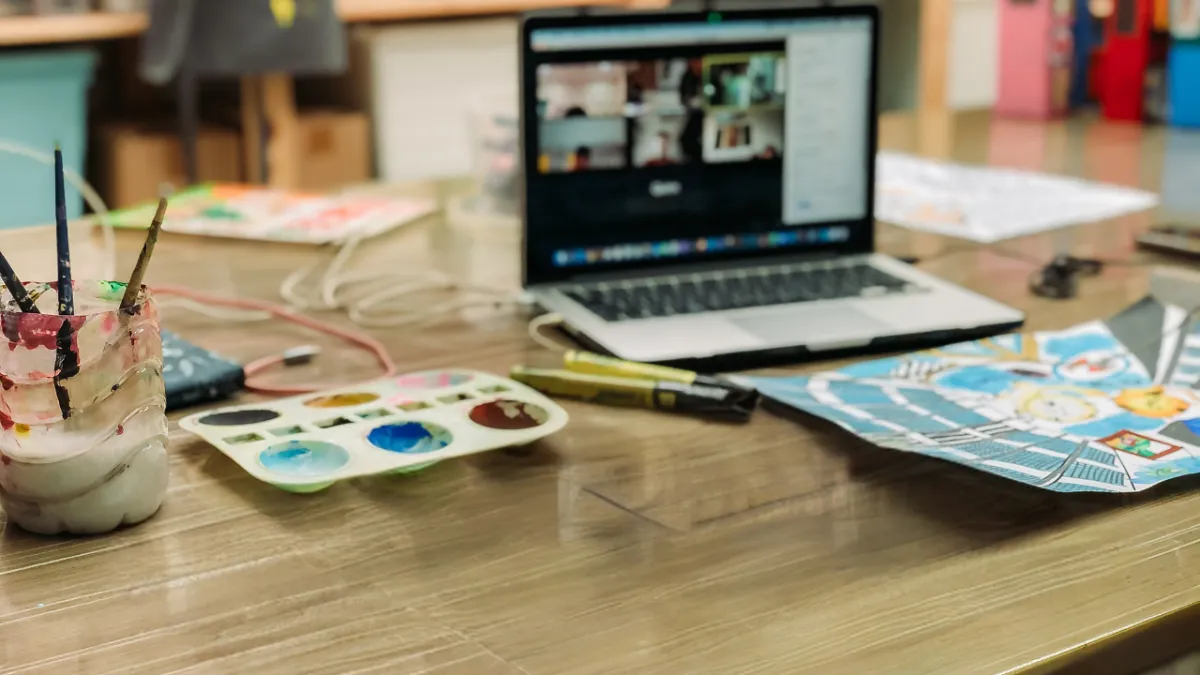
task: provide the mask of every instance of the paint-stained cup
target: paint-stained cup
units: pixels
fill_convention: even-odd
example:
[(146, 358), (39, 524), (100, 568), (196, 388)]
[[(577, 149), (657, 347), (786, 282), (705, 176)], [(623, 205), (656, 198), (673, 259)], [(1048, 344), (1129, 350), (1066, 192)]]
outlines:
[(73, 284), (76, 316), (57, 316), (55, 284), (29, 283), (25, 286), (42, 314), (21, 313), (6, 291), (0, 298), (0, 332), (6, 348), (0, 348), (0, 504), (10, 520), (28, 531), (45, 534), (97, 534), (146, 520), (157, 512), (165, 495), (168, 480), (167, 441), (161, 343), (157, 313), (151, 294), (143, 287), (136, 304), (128, 311), (118, 310), (126, 286), (121, 282), (78, 281)]

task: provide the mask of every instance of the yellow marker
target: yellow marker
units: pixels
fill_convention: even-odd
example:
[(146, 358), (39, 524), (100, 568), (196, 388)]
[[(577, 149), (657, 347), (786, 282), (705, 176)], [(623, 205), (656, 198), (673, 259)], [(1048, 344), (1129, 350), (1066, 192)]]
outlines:
[(296, 4), (295, 0), (270, 0), (270, 8), (275, 18), (277, 25), (282, 28), (291, 28), (294, 24), (296, 13)]
[(623, 360), (588, 352), (576, 351), (569, 351), (564, 354), (563, 363), (565, 369), (572, 372), (606, 376), (620, 377), (710, 386), (739, 391), (752, 391), (752, 390), (713, 376), (699, 374), (691, 371), (670, 367)]
[(510, 377), (548, 395), (568, 397), (608, 405), (646, 408), (671, 411), (741, 422), (747, 421), (757, 404), (758, 392), (660, 380), (640, 379), (588, 374), (563, 370), (525, 368), (518, 366), (511, 370)]
[(622, 360), (588, 352), (569, 351), (564, 354), (563, 365), (569, 371), (587, 374), (653, 380), (661, 380), (691, 384), (696, 380), (697, 374), (690, 371), (662, 366)]

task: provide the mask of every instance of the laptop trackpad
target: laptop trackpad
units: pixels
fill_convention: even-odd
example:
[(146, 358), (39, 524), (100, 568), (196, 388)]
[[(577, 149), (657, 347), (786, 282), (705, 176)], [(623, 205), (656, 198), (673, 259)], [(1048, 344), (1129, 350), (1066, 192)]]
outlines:
[(840, 307), (790, 307), (784, 310), (765, 311), (730, 319), (736, 326), (769, 343), (782, 346), (789, 345), (802, 345), (816, 350), (867, 345), (874, 337), (887, 332), (888, 324), (850, 306), (844, 305)]

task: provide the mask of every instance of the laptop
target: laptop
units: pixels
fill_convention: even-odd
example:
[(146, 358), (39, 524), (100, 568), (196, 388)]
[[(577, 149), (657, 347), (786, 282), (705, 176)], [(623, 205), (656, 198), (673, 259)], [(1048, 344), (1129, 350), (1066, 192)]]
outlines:
[(525, 289), (544, 310), (560, 314), (565, 328), (591, 347), (625, 359), (646, 362), (688, 362), (750, 355), (817, 354), (974, 338), (1021, 325), (1022, 313), (874, 252), (874, 162), (877, 142), (876, 91), (879, 32), (877, 10), (871, 6), (835, 8), (528, 18), (522, 28), (523, 273)]

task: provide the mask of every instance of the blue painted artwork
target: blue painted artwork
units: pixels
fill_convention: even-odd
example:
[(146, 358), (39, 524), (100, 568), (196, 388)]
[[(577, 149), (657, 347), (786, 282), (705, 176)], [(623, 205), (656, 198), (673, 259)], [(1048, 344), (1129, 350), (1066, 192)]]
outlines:
[[(1145, 299), (1112, 319), (1063, 330), (1009, 335), (953, 345), (897, 357), (866, 361), (809, 376), (741, 378), (775, 401), (829, 421), (879, 446), (954, 462), (1038, 488), (1061, 492), (1129, 492), (1142, 490), (1174, 477), (1200, 472), (1200, 395), (1194, 388), (1189, 342), (1163, 330), (1165, 317), (1174, 314), (1159, 302)], [(1200, 328), (1198, 323), (1186, 331), (1194, 335)]]

